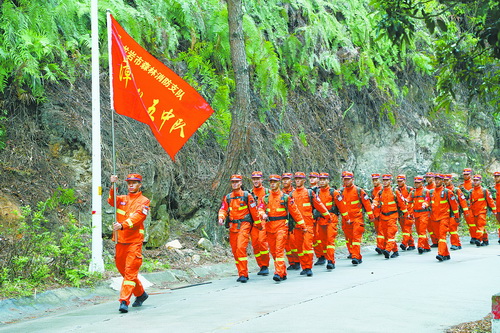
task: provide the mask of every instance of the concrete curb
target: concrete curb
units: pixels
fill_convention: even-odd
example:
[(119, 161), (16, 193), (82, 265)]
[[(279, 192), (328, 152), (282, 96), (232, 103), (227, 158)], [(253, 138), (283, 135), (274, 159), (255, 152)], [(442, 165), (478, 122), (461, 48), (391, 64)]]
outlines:
[[(63, 310), (70, 310), (81, 306), (85, 306), (117, 300), (118, 296), (116, 289), (117, 280), (121, 280), (121, 278), (112, 278), (99, 284), (92, 288), (75, 288), (71, 287), (52, 290), (48, 291), (32, 296), (15, 299), (0, 300), (0, 326), (24, 320), (37, 318), (52, 312)], [(154, 289), (171, 289), (188, 286), (195, 281), (197, 282), (236, 275), (236, 269), (233, 263), (222, 263), (220, 264), (194, 267), (185, 271), (183, 270), (173, 269), (160, 272), (146, 273), (141, 273), (141, 278), (149, 282), (147, 285), (153, 285), (146, 290)], [(257, 266), (250, 263), (249, 268), (254, 270)]]

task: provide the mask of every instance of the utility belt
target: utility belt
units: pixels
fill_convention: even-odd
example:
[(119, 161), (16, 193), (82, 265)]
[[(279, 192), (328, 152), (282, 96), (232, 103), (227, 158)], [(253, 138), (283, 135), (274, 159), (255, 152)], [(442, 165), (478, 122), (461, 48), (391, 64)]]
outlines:
[(280, 216), (274, 217), (268, 216), (268, 220), (271, 221), (287, 220), (287, 216)]
[(429, 208), (425, 208), (427, 209), (415, 210), (413, 211), (417, 213), (430, 211), (430, 209)]
[(238, 225), (237, 229), (239, 230), (242, 222), (246, 222), (253, 223), (253, 222), (252, 218), (250, 214), (248, 214), (242, 219), (229, 220), (229, 223), (237, 223)]
[(381, 212), (384, 216), (388, 216), (398, 212), (397, 209), (396, 211), (392, 211), (385, 213), (386, 212)]

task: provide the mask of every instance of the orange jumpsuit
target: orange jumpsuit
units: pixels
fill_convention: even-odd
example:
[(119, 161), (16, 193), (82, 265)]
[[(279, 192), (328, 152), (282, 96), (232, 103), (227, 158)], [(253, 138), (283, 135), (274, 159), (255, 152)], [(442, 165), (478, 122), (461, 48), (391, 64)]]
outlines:
[[(142, 264), (142, 247), (144, 239), (144, 222), (149, 211), (150, 200), (139, 192), (135, 193), (130, 193), (126, 195), (117, 195), (116, 200), (117, 222), (122, 224), (122, 229), (117, 231), (117, 238), (115, 260), (116, 266), (123, 278), (119, 301), (125, 301), (129, 306), (131, 295), (140, 296), (144, 293), (144, 288), (138, 277), (139, 270)], [(112, 187), (109, 192), (108, 203), (114, 207), (114, 191)]]
[(431, 207), (430, 223), (433, 224), (433, 230), (436, 230), (439, 237), (438, 246), (438, 255), (445, 256), (449, 256), (450, 254), (448, 249), (446, 237), (449, 230), (450, 219), (451, 215), (458, 219), (459, 213), (458, 203), (454, 194), (443, 186), (439, 186), (434, 189), (432, 193), (430, 193)]
[[(295, 237), (293, 231), (292, 231), (290, 232), (289, 232), (287, 241), (285, 246), (286, 254), (287, 257), (290, 265), (298, 265), (300, 261), (299, 260), (297, 252), (297, 247), (295, 241)], [(294, 188), (295, 187), (291, 186), (287, 189), (283, 188), (282, 192), (286, 194), (290, 194), (294, 189)]]
[(268, 195), (265, 200), (261, 200), (259, 207), (259, 211), (261, 215), (265, 212), (269, 218), (266, 224), (267, 241), (274, 261), (275, 270), (275, 274), (279, 275), (282, 279), (286, 277), (285, 254), (285, 246), (287, 242), (288, 234), (288, 213), (296, 222), (296, 228), (305, 231), (306, 229), (305, 224), (299, 210), (294, 202), (294, 200), (280, 190), (276, 191), (271, 191)]
[(318, 195), (320, 199), (324, 204), (330, 214), (330, 220), (326, 219), (323, 217), (319, 217), (316, 222), (316, 234), (318, 235), (319, 243), (322, 251), (321, 255), (325, 257), (326, 260), (335, 263), (335, 240), (338, 233), (338, 216), (333, 211), (336, 206), (341, 214), (347, 212), (345, 205), (338, 201), (340, 194), (336, 189), (331, 195), (331, 188), (327, 186), (324, 188), (320, 188)]
[[(306, 232), (296, 229), (294, 230), (295, 242), (300, 263), (303, 270), (312, 268), (314, 248), (312, 247), (314, 234), (314, 227), (313, 208), (317, 210), (322, 216), (329, 218), (329, 213), (327, 209), (318, 197), (312, 190), (303, 187), (301, 188), (296, 188), (291, 194), (305, 222), (307, 230)], [(312, 201), (310, 198), (309, 191), (311, 191)]]
[[(463, 193), (460, 188), (455, 187), (452, 185), (447, 187), (447, 188), (453, 192), (464, 214), (466, 221), (470, 219), (470, 215), (467, 201)], [(454, 218), (455, 217), (450, 217), (450, 225), (449, 229), (451, 246), (461, 247), (461, 243), (458, 231), (459, 220)]]
[(385, 244), (381, 249), (390, 252), (398, 252), (398, 249), (395, 237), (398, 229), (397, 222), (400, 210), (406, 217), (408, 215), (406, 203), (400, 191), (393, 190), (389, 185), (376, 195), (374, 202), (375, 206), (379, 206), (381, 214), (380, 217), (380, 227), (384, 236)]
[[(414, 239), (412, 235), (412, 231), (414, 220), (410, 218), (406, 214), (406, 216), (400, 212), (399, 217), (399, 221), (403, 237), (402, 241), (403, 247), (415, 247)], [(410, 193), (413, 189), (405, 184), (402, 186), (397, 188), (398, 192), (399, 190), (406, 203), (408, 202)]]
[(358, 193), (358, 187), (354, 185), (350, 186), (339, 189), (340, 195), (337, 200), (339, 202), (343, 202), (346, 208), (346, 213), (342, 214), (342, 226), (346, 238), (348, 250), (352, 257), (352, 259), (356, 259), (361, 260), (362, 258), (360, 248), (363, 232), (364, 234), (364, 226), (363, 207), (372, 221), (373, 219), (373, 214), (369, 197), (363, 189), (359, 189), (359, 196)]
[[(374, 225), (377, 236), (377, 248), (381, 250), (384, 248), (385, 240), (385, 238), (383, 234), (379, 228), (380, 220), (380, 207), (377, 206), (373, 208), (374, 218)], [(381, 185), (374, 187), (371, 191), (371, 195), (372, 201), (378, 193), (383, 189), (382, 185)]]
[(486, 223), (486, 215), (488, 205), (492, 210), (494, 215), (497, 213), (495, 203), (493, 199), (489, 190), (485, 189), (481, 186), (477, 186), (472, 189), (470, 196), (470, 210), (472, 214), (474, 223), (476, 226), (476, 233), (474, 238), (479, 241), (488, 242), (488, 234), (485, 229)]
[[(498, 223), (500, 224), (500, 213), (499, 209), (500, 205), (500, 183), (496, 183), (495, 185), (496, 195), (496, 205), (497, 209), (496, 218)], [(500, 241), (500, 228), (499, 226), (498, 232), (499, 238), (499, 243)]]
[(230, 224), (229, 231), (229, 239), (239, 276), (243, 276), (248, 278), (248, 268), (247, 247), (248, 245), (250, 232), (252, 228), (252, 218), (253, 220), (253, 227), (262, 228), (257, 208), (257, 203), (253, 197), (249, 192), (247, 198), (248, 202), (245, 201), (244, 191), (240, 189), (230, 193), (230, 202), (227, 201), (227, 196), (224, 196), (222, 200), (222, 205), (218, 213), (219, 219), (225, 219), (229, 215)]
[[(431, 241), (432, 245), (437, 245), (438, 243), (439, 238), (438, 235), (438, 230), (434, 230), (433, 227), (435, 226), (434, 224), (429, 222), (427, 226), (427, 228)], [(425, 186), (425, 187), (427, 190), (431, 190), (436, 188), (435, 183), (432, 183)]]
[[(430, 215), (430, 211), (429, 206), (430, 205), (429, 190), (423, 187), (419, 188), (415, 188), (410, 194), (409, 199), (409, 213), (414, 217), (416, 229), (418, 237), (418, 242), (417, 246), (420, 254), (423, 250), (430, 251), (430, 247), (427, 236), (427, 226), (429, 222)], [(423, 209), (423, 204), (425, 202), (427, 203), (427, 207)]]
[[(468, 226), (469, 232), (471, 238), (474, 239), (476, 235), (476, 225), (473, 218), (472, 214), (470, 214), (468, 219), (466, 215), (465, 219)], [(472, 178), (468, 180), (464, 180), (464, 181), (459, 187), (462, 191), (463, 192), (467, 191), (468, 193), (469, 198), (470, 196), (470, 192), (472, 189)], [(469, 199), (468, 198), (470, 204), (470, 197)]]
[[(265, 222), (261, 221), (263, 226), (262, 231), (257, 228), (252, 228), (250, 236), (255, 258), (257, 263), (259, 267), (268, 267), (270, 258), (269, 257), (269, 247), (266, 238)], [(258, 188), (254, 187), (252, 191), (254, 197), (257, 202), (260, 203), (262, 199), (266, 194), (266, 192), (270, 192), (264, 187), (262, 186)]]

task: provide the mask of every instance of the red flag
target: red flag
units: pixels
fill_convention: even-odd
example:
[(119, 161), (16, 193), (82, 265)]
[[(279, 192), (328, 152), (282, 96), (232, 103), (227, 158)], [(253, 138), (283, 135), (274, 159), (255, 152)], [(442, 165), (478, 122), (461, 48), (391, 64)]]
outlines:
[(150, 54), (131, 38), (110, 14), (111, 24), (111, 42), (113, 103), (116, 112), (149, 125), (156, 138), (172, 159), (197, 129), (209, 118), (213, 111), (210, 106), (198, 92), (166, 66)]

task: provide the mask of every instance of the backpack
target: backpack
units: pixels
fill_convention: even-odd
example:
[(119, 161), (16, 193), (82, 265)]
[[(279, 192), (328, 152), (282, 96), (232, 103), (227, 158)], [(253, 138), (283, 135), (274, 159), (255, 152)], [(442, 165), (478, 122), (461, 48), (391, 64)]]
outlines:
[[(412, 199), (413, 202), (415, 197), (416, 198), (420, 197), (425, 198), (430, 190), (426, 189), (428, 188), (423, 187), (423, 194), (421, 195), (416, 196), (415, 194), (416, 188), (413, 189), (410, 193), (410, 195)], [(417, 212), (429, 211), (431, 207), (428, 207), (422, 210), (418, 210), (414, 212)]]
[[(284, 192), (280, 200), (282, 203), (282, 205), (286, 211), (287, 215), (287, 220), (288, 228), (290, 232), (295, 228), (296, 222), (290, 214), (288, 210), (288, 203), (290, 195), (285, 193)], [(269, 202), (269, 193), (264, 196), (263, 201), (264, 201), (267, 206)]]
[[(243, 191), (243, 196), (244, 197), (240, 196), (231, 197), (231, 193), (226, 194), (226, 200), (228, 204), (228, 212), (225, 223), (226, 228), (229, 228), (229, 223), (231, 222), (241, 224), (242, 221), (250, 222), (252, 225), (254, 221), (251, 214), (247, 214), (243, 219), (239, 220), (235, 220), (231, 221), (229, 217), (229, 213), (231, 209), (231, 205), (230, 204), (231, 200), (236, 199), (243, 199), (243, 200), (247, 205), (248, 207), (248, 200), (249, 192), (247, 191)], [(238, 228), (239, 230), (239, 225)]]
[[(391, 192), (393, 195), (394, 201), (396, 204), (397, 211), (398, 213), (402, 213), (401, 208), (400, 210), (399, 205), (396, 194), (395, 193), (396, 191), (400, 192), (402, 199), (405, 200), (400, 191), (398, 190), (400, 189), (394, 188), (396, 189), (392, 189)], [(378, 196), (379, 197), (381, 197), (383, 190), (383, 189), (379, 191)], [(381, 213), (384, 215), (389, 215), (393, 213), (394, 212), (389, 212), (391, 213)]]
[[(361, 203), (361, 190), (363, 190), (359, 187), (354, 185), (355, 186), (357, 191), (358, 199), (360, 202)], [(342, 199), (344, 196), (345, 187), (341, 187), (340, 191), (339, 189), (339, 194), (340, 192)], [(365, 212), (366, 211), (364, 206), (365, 205), (361, 204), (362, 210)], [(371, 203), (371, 199), (370, 196), (367, 195), (370, 201)]]

